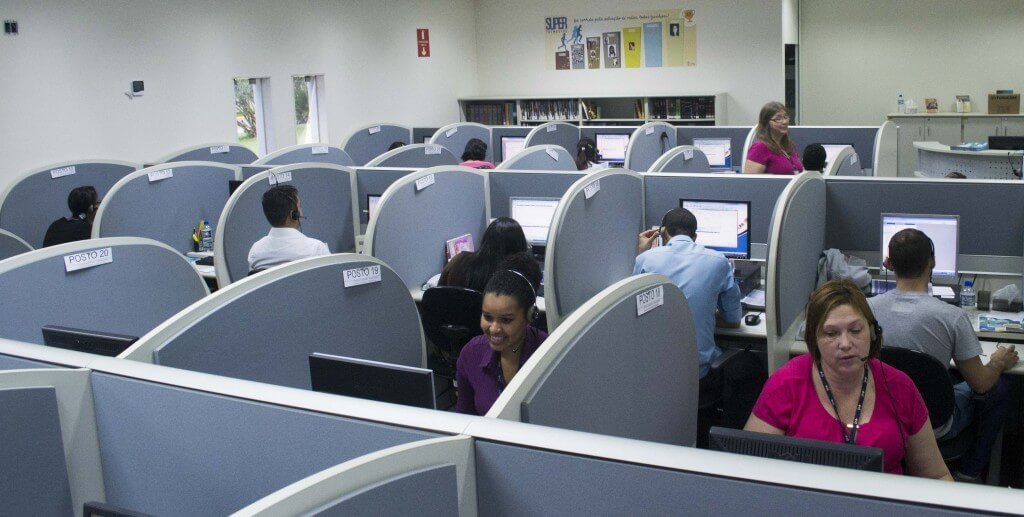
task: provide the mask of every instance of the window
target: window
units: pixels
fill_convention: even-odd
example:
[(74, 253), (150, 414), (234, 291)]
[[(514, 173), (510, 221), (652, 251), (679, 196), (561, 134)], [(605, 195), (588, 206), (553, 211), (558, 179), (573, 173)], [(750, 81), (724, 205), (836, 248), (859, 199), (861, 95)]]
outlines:
[(269, 78), (240, 78), (234, 80), (236, 111), (236, 120), (238, 143), (252, 150), (259, 155), (267, 154), (269, 147), (269, 126), (266, 118), (269, 111)]
[(323, 75), (293, 76), (293, 86), (295, 110), (296, 138), (296, 144), (320, 143), (327, 141), (327, 137), (325, 124), (326, 118), (323, 109)]

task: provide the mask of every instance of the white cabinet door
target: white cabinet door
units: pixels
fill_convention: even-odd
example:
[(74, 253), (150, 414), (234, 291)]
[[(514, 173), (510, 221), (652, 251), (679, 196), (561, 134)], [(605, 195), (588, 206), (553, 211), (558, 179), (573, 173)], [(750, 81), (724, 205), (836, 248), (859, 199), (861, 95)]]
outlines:
[(1003, 130), (1002, 135), (1009, 136), (1024, 136), (1024, 117), (1007, 117), (1002, 119)]
[(964, 119), (963, 126), (963, 138), (965, 142), (987, 142), (989, 136), (997, 136), (1002, 134), (1002, 119), (997, 117), (969, 117)]
[(925, 119), (912, 117), (897, 117), (892, 119), (897, 126), (897, 158), (898, 176), (912, 176), (917, 166), (917, 151), (913, 144), (914, 142), (926, 140), (925, 135)]
[(950, 145), (955, 145), (962, 142), (961, 121), (961, 117), (928, 117), (925, 127), (925, 141), (936, 141), (943, 144)]

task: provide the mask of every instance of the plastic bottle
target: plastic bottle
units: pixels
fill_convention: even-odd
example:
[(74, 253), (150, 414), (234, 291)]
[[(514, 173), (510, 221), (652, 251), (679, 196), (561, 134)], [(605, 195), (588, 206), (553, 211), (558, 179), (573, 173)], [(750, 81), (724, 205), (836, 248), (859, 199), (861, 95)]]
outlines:
[(902, 94), (898, 94), (897, 107), (897, 113), (905, 113), (905, 102), (904, 98)]
[(205, 219), (201, 233), (201, 240), (200, 251), (207, 252), (213, 252), (213, 236), (212, 225)]
[(964, 286), (960, 294), (960, 303), (961, 307), (967, 310), (973, 310), (977, 308), (977, 295), (973, 287), (973, 282), (970, 280), (966, 280)]

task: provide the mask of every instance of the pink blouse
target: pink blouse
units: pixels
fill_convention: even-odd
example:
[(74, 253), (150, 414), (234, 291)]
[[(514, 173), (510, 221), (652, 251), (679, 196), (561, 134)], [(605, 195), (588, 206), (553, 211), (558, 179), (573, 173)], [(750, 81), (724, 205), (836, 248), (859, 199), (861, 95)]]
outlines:
[[(902, 463), (909, 437), (919, 432), (928, 418), (927, 407), (913, 382), (902, 372), (873, 358), (869, 362), (875, 385), (875, 401), (873, 410), (868, 420), (862, 421), (855, 444), (881, 448), (884, 452), (884, 469), (886, 473), (903, 474)], [(840, 443), (844, 441), (838, 421), (830, 415), (819, 399), (814, 387), (813, 376), (817, 374), (810, 355), (806, 354), (793, 359), (773, 374), (767, 382), (753, 410), (753, 414), (771, 426), (784, 431), (785, 435)]]
[(803, 165), (800, 159), (797, 155), (795, 149), (792, 150), (789, 157), (773, 152), (763, 141), (757, 140), (751, 144), (746, 159), (766, 166), (765, 172), (769, 174), (788, 175), (792, 175), (803, 170)]

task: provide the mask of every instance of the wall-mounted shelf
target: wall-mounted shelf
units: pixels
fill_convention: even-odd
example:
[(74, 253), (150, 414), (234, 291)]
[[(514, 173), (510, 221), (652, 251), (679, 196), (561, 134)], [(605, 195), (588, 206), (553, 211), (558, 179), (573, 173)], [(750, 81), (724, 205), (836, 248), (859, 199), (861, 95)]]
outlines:
[(459, 99), (462, 120), (490, 125), (536, 125), (552, 121), (561, 121), (581, 125), (639, 125), (653, 121), (662, 121), (675, 125), (715, 125), (718, 120), (725, 120), (725, 93), (700, 95), (674, 95), (646, 96), (537, 98), (533, 97), (496, 97)]

